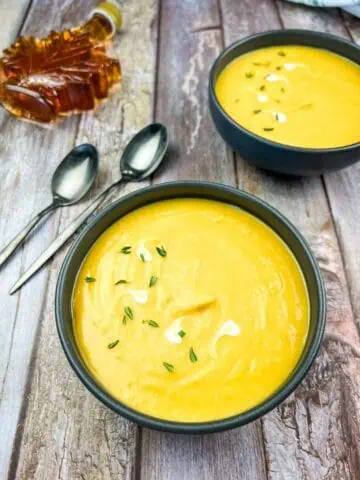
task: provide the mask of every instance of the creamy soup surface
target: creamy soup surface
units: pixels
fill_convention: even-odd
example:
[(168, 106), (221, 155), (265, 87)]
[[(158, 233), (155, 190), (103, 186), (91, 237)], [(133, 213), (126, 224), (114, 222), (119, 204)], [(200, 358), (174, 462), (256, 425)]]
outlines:
[(225, 68), (218, 78), (215, 89), (218, 100), (226, 112), (238, 123), (254, 133), (274, 141), (289, 145), (311, 148), (328, 148), (349, 145), (360, 141), (360, 66), (343, 57), (326, 50), (303, 46), (280, 46), (260, 49), (238, 57)]
[(84, 360), (97, 379), (109, 393), (129, 406), (146, 414), (169, 420), (195, 422), (214, 420), (240, 413), (260, 403), (279, 388), (288, 377), (298, 362), (306, 341), (309, 323), (309, 304), (307, 290), (301, 270), (290, 250), (270, 228), (253, 216), (242, 210), (223, 203), (202, 199), (177, 199), (159, 202), (139, 209), (123, 217), (102, 234), (88, 254), (79, 273), (73, 295), (73, 311), (76, 339)]

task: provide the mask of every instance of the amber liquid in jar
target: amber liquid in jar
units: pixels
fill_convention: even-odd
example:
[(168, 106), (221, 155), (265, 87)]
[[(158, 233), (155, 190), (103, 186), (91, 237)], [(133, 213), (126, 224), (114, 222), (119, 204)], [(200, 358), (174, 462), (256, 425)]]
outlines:
[[(110, 5), (110, 9), (115, 8), (114, 4), (104, 2), (95, 11), (91, 19), (81, 26), (61, 32), (51, 32), (46, 38), (21, 37), (12, 45), (3, 52), (3, 56), (0, 60), (0, 104), (13, 115), (37, 122), (50, 123), (65, 115), (92, 110), (103, 100), (107, 98), (114, 87), (120, 83), (121, 73), (119, 61), (106, 55), (106, 45), (114, 33), (114, 24), (105, 9)], [(101, 15), (101, 8), (104, 8), (105, 14)]]

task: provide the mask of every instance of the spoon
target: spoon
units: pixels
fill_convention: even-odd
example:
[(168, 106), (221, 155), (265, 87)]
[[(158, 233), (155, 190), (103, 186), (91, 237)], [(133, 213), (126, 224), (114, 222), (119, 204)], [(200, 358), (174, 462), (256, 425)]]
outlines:
[(51, 204), (45, 208), (30, 221), (26, 226), (0, 253), (0, 268), (10, 256), (45, 215), (59, 207), (68, 206), (77, 202), (86, 194), (93, 184), (98, 171), (98, 157), (97, 150), (91, 144), (84, 144), (76, 147), (70, 152), (67, 155), (57, 167), (52, 177), (51, 188), (53, 200)]
[(124, 182), (140, 181), (152, 174), (162, 161), (168, 148), (168, 135), (166, 127), (161, 124), (155, 123), (149, 125), (139, 132), (129, 143), (126, 147), (120, 160), (120, 168), (121, 178), (111, 185), (96, 197), (92, 203), (70, 224), (38, 258), (20, 278), (11, 289), (9, 293), (12, 295), (36, 272), (45, 264), (91, 214), (98, 208), (110, 191)]

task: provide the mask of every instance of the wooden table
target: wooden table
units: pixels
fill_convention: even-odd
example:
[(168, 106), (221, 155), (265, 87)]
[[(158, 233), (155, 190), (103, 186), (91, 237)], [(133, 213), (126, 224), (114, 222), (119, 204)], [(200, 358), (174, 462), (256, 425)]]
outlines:
[[(37, 212), (50, 201), (49, 181), (56, 165), (75, 144), (91, 141), (101, 153), (101, 173), (91, 197), (117, 177), (119, 157), (124, 146), (135, 132), (154, 119), (167, 124), (171, 135), (171, 156), (165, 167), (152, 179), (154, 183), (179, 179), (208, 179), (235, 185), (268, 201), (286, 215), (305, 235), (317, 257), (325, 277), (328, 297), (328, 323), (321, 352), (305, 381), (287, 401), (262, 419), (246, 427), (221, 434), (202, 436), (179, 436), (142, 429), (116, 415), (99, 403), (80, 383), (67, 363), (56, 333), (54, 317), (54, 291), (58, 272), (66, 252), (67, 246), (15, 296), (6, 293), (22, 272), (84, 207), (85, 203), (57, 211), (38, 229), (1, 272), (0, 317), (0, 479), (62, 479), (229, 480), (355, 480), (360, 478), (360, 352), (359, 331), (360, 309), (360, 164), (337, 173), (301, 180), (285, 180), (254, 169), (228, 149), (215, 131), (208, 112), (207, 87), (209, 67), (224, 46), (237, 39), (263, 30), (293, 27), (325, 31), (360, 42), (360, 21), (336, 10), (328, 11), (307, 8), (272, 0), (127, 0), (122, 3), (126, 26), (115, 42), (115, 55), (121, 59), (124, 75), (123, 90), (93, 115), (73, 116), (51, 130), (18, 121), (0, 112), (0, 245), (4, 245)], [(61, 29), (82, 22), (95, 2), (88, 0), (3, 0), (1, 4), (1, 43), (4, 48), (17, 34), (45, 34), (50, 28)], [(140, 186), (134, 185), (122, 190), (119, 195)]]

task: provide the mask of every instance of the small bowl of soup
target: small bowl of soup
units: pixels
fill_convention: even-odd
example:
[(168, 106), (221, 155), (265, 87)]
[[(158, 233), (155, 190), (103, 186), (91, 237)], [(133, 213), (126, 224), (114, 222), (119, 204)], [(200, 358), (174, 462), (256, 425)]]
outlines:
[(277, 30), (258, 34), (235, 42), (220, 54), (210, 71), (209, 92), (209, 107), (217, 130), (233, 150), (237, 151), (251, 163), (261, 168), (284, 174), (297, 175), (315, 175), (349, 166), (360, 159), (360, 47), (353, 43), (329, 34), (303, 30)]
[(204, 182), (176, 182), (149, 187), (126, 196), (99, 213), (74, 242), (63, 263), (57, 284), (55, 306), (57, 328), (64, 351), (73, 369), (87, 388), (109, 408), (140, 425), (160, 430), (183, 433), (202, 433), (219, 431), (244, 425), (258, 418), (279, 404), (297, 387), (309, 369), (319, 349), (325, 326), (325, 292), (319, 268), (305, 240), (289, 221), (269, 205), (249, 194), (224, 185)]

